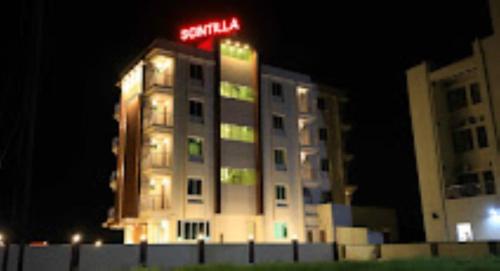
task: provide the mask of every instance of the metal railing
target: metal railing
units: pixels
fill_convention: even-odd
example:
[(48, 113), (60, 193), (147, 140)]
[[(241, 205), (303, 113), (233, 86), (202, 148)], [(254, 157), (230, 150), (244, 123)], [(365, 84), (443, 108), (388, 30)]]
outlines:
[(172, 157), (170, 153), (162, 152), (164, 153), (150, 153), (144, 156), (143, 155), (142, 163), (143, 167), (147, 168), (156, 169), (162, 169), (171, 167), (172, 163)]
[(173, 114), (168, 112), (165, 110), (161, 111), (149, 111), (145, 112), (144, 117), (144, 124), (145, 128), (153, 126), (166, 127), (172, 127), (173, 125)]

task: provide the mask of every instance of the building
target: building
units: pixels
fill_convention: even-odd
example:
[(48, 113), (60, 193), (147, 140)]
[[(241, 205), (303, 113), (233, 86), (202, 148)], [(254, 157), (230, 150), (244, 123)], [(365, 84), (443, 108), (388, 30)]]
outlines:
[[(203, 236), (208, 242), (245, 242), (251, 237), (257, 242), (289, 242), (293, 237), (303, 242), (333, 241), (333, 203), (349, 204), (354, 188), (347, 185), (346, 166), (352, 156), (344, 152), (343, 135), (350, 127), (342, 123), (340, 116), (341, 108), (346, 99), (341, 91), (312, 82), (310, 76), (261, 64), (257, 51), (248, 44), (225, 37), (209, 40), (208, 51), (204, 41), (200, 48), (183, 43), (157, 39), (126, 68), (118, 84), (121, 90), (120, 103), (115, 106), (115, 117), (119, 124), (119, 136), (113, 140), (113, 150), (117, 157), (117, 171), (112, 175), (110, 187), (115, 191), (115, 203), (104, 226), (109, 228), (124, 230), (124, 243), (138, 243), (142, 238), (151, 243), (191, 242)], [(182, 40), (194, 39), (209, 34), (200, 32), (205, 28), (200, 26), (181, 33)], [(319, 215), (322, 211), (327, 215), (322, 219)]]
[(491, 19), (496, 33), (484, 39), (478, 39), (473, 42), (473, 52), (471, 56), (444, 67), (433, 69), (427, 62), (407, 70), (408, 93), (410, 103), (423, 213), (427, 241), (449, 241), (496, 240), (500, 239), (500, 108), (500, 1), (490, 0)]

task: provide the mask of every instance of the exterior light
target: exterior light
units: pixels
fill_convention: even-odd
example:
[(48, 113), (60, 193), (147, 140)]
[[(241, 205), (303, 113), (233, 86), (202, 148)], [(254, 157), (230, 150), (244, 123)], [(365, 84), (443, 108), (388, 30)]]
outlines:
[(254, 241), (254, 235), (253, 234), (249, 234), (248, 236), (248, 240), (250, 241)]
[(162, 181), (162, 184), (166, 186), (167, 185), (169, 184), (170, 180), (168, 178), (164, 178)]
[(101, 247), (103, 243), (102, 244), (102, 240), (99, 239), (95, 241), (94, 246), (97, 247)]
[(298, 239), (298, 238), (297, 234), (293, 234), (291, 237), (291, 238), (293, 241), (297, 241)]
[(5, 246), (4, 237), (4, 236), (1, 232), (0, 235), (0, 247), (1, 247)]
[(246, 50), (250, 49), (250, 48), (248, 44), (245, 44), (243, 48)]
[(169, 58), (161, 55), (160, 55), (153, 57), (152, 62), (153, 64), (158, 71), (161, 72), (165, 71), (166, 69), (171, 67), (172, 63), (172, 59)]
[(235, 45), (236, 47), (240, 47), (240, 43), (238, 42), (236, 42)]
[(4, 237), (2, 233), (0, 233), (0, 242), (3, 242), (4, 241)]
[(205, 239), (204, 235), (203, 234), (199, 234), (197, 238), (200, 242), (201, 241)]
[(297, 87), (297, 92), (300, 94), (306, 94), (308, 92), (308, 88), (302, 87)]
[(152, 102), (152, 106), (155, 107), (156, 107), (158, 103), (156, 99), (153, 99)]
[(78, 234), (74, 234), (71, 239), (72, 243), (75, 244), (80, 243), (82, 238), (81, 234), (77, 233)]
[(147, 236), (145, 234), (141, 234), (140, 237), (140, 241), (142, 242), (146, 242), (147, 240)]

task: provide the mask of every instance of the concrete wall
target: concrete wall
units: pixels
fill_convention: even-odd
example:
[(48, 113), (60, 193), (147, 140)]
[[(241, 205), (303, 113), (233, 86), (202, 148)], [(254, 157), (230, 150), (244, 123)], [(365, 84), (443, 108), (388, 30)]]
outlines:
[(431, 257), (431, 248), (430, 244), (385, 244), (381, 246), (381, 258), (384, 260), (405, 259), (423, 257)]
[(444, 257), (485, 257), (490, 255), (489, 248), (487, 243), (443, 243), (438, 245), (438, 250), (439, 256)]
[(352, 245), (348, 246), (345, 246), (344, 255), (343, 259), (345, 260), (352, 261), (375, 260), (378, 258), (378, 246), (374, 245)]
[(337, 227), (337, 241), (339, 244), (350, 245), (365, 245), (369, 244), (368, 239), (368, 230), (365, 228), (342, 227), (341, 227)]

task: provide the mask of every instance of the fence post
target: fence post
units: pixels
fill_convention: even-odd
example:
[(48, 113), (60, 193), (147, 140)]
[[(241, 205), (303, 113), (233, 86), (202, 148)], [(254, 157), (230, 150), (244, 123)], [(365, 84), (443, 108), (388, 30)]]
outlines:
[(4, 247), (3, 259), (2, 264), (2, 271), (7, 271), (8, 266), (9, 254), (10, 244), (7, 242), (5, 242)]
[(141, 237), (140, 246), (139, 263), (141, 267), (147, 267), (147, 256), (148, 244), (147, 239), (143, 237), (142, 239)]
[(76, 271), (79, 269), (79, 265), (80, 259), (79, 261), (80, 255), (80, 243), (78, 242), (74, 242), (71, 244), (70, 267), (69, 271)]
[(298, 242), (297, 238), (292, 238), (292, 246), (293, 250), (292, 248), (293, 254), (293, 262), (298, 262), (299, 260), (299, 251)]
[(438, 243), (434, 242), (432, 243), (430, 243), (431, 252), (431, 256), (433, 257), (437, 257), (439, 256), (439, 252)]
[(205, 262), (205, 242), (204, 238), (199, 238), (198, 243), (198, 263), (200, 264), (204, 264)]
[(335, 240), (332, 244), (333, 261), (338, 261), (339, 259), (339, 255), (338, 246), (336, 241)]
[(255, 245), (254, 240), (253, 238), (249, 238), (248, 248), (249, 250), (249, 255), (248, 259), (250, 264), (256, 263), (255, 262)]

